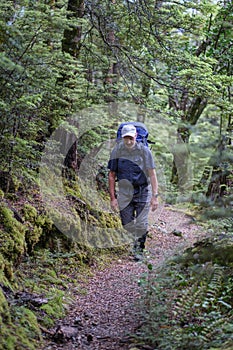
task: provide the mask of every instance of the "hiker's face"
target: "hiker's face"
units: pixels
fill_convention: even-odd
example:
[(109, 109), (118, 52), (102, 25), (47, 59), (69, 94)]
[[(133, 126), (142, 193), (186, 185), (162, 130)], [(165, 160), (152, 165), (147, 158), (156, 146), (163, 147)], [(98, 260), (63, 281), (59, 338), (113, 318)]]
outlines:
[(136, 134), (133, 138), (133, 136), (127, 136), (123, 137), (123, 140), (126, 147), (130, 149), (133, 148), (136, 142)]

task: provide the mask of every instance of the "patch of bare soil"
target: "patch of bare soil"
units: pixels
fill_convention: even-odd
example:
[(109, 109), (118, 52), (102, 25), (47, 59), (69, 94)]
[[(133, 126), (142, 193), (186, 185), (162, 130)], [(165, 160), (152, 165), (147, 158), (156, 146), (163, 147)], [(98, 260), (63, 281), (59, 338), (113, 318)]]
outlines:
[[(84, 286), (87, 292), (83, 295), (78, 294), (74, 305), (68, 316), (57, 325), (54, 329), (50, 330), (50, 339), (46, 339), (46, 344), (43, 350), (56, 350), (60, 349), (67, 350), (77, 349), (84, 350), (124, 350), (135, 349), (135, 345), (132, 337), (143, 322), (143, 316), (141, 313), (140, 302), (142, 298), (142, 292), (138, 283), (143, 273), (148, 271), (147, 263), (152, 263), (155, 269), (168, 255), (174, 254), (174, 251), (191, 245), (204, 234), (203, 229), (194, 222), (193, 218), (181, 212), (172, 210), (170, 207), (165, 207), (151, 215), (150, 221), (152, 222), (149, 236), (147, 240), (147, 246), (148, 256), (146, 262), (135, 262), (130, 255), (121, 257), (117, 260), (113, 260), (112, 265), (102, 270), (97, 270)], [(139, 349), (150, 349), (146, 346)]]

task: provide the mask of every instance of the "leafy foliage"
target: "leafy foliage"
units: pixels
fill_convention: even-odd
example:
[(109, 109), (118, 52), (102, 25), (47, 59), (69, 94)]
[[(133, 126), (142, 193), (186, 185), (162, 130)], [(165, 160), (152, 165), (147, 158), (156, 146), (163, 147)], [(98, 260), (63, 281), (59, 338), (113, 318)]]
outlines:
[[(185, 253), (167, 261), (160, 269), (159, 274), (156, 270), (156, 277), (151, 271), (147, 280), (144, 285), (146, 293), (145, 297), (146, 319), (146, 325), (141, 331), (141, 336), (158, 349), (162, 349), (166, 350), (171, 349), (225, 349), (233, 345), (232, 330), (233, 313), (232, 294), (233, 288), (232, 271), (232, 267), (228, 260), (221, 260), (221, 265), (213, 262), (216, 260), (212, 256), (212, 260), (206, 255), (206, 262), (199, 264), (195, 255), (186, 265)], [(204, 243), (200, 248), (199, 252), (206, 247)]]
[[(83, 90), (78, 89), (80, 85), (85, 86), (85, 80), (79, 75), (79, 84), (76, 85), (77, 76), (81, 70), (81, 66), (70, 57), (62, 53), (61, 44), (64, 29), (68, 24), (65, 16), (66, 12), (53, 7), (40, 1), (30, 5), (26, 0), (14, 6), (10, 0), (0, 5), (1, 47), (1, 75), (0, 112), (2, 116), (0, 124), (1, 135), (0, 146), (9, 155), (5, 157), (1, 152), (0, 164), (6, 171), (15, 173), (22, 178), (32, 171), (37, 169), (41, 150), (46, 136), (67, 113), (71, 113), (74, 105), (81, 106), (84, 101)], [(59, 83), (60, 76), (70, 73), (66, 84)]]
[[(88, 155), (95, 166), (87, 169), (87, 174), (97, 171), (96, 159), (101, 143), (109, 138), (109, 130), (115, 127), (115, 119), (131, 117), (130, 110), (122, 112), (112, 107), (112, 113), (106, 113), (106, 103), (134, 101), (139, 113), (145, 106), (150, 113), (144, 113), (143, 117), (159, 115), (177, 128), (177, 137), (174, 141), (182, 159), (181, 171), (172, 164), (177, 154), (165, 151), (166, 136), (161, 132), (156, 151), (167, 180), (168, 197), (175, 202), (177, 195), (177, 186), (182, 185), (182, 176), (188, 174), (191, 153), (195, 171), (194, 183), (195, 187), (191, 199), (207, 211), (208, 217), (230, 216), (232, 209), (232, 56), (232, 30), (233, 20), (232, 1), (122, 1), (48, 1), (6, 1), (0, 3), (0, 118), (0, 170), (4, 180), (3, 191), (13, 193), (9, 197), (13, 202), (19, 191), (27, 198), (34, 195), (27, 190), (29, 184), (35, 186), (40, 158), (46, 141), (61, 122), (88, 107), (99, 106), (97, 113), (93, 115), (98, 122), (83, 135), (78, 146), (78, 162)], [(228, 296), (232, 291), (231, 271), (217, 264), (191, 267), (178, 270), (172, 264), (166, 275), (161, 275), (161, 285), (150, 281), (150, 326), (153, 332), (145, 334), (147, 338), (164, 350), (169, 349), (219, 347), (219, 342), (228, 343), (224, 336), (232, 333), (232, 304)], [(24, 253), (26, 244), (29, 254), (33, 252), (37, 244), (48, 244), (53, 224), (39, 210), (36, 215), (28, 203), (23, 207), (26, 223), (24, 227), (14, 218), (4, 202), (0, 215), (3, 220), (0, 227), (1, 251), (1, 278), (13, 279), (13, 263), (18, 265)], [(72, 178), (75, 183), (66, 190), (75, 201), (77, 216), (74, 222), (78, 227), (81, 215), (88, 221), (102, 222), (105, 226), (118, 225), (118, 221), (84, 203), (81, 210), (79, 204), (83, 194), (77, 187), (76, 172)], [(62, 312), (60, 305), (62, 294), (58, 294), (58, 309), (48, 304), (43, 311), (48, 315), (47, 324), (51, 323), (51, 315)], [(32, 315), (27, 310), (19, 309), (16, 314), (22, 311), (29, 319)], [(60, 238), (57, 238), (54, 250), (60, 251)], [(171, 290), (171, 282), (178, 289), (174, 296)], [(55, 276), (49, 276), (50, 283), (58, 283)], [(31, 317), (32, 332), (37, 333), (34, 321)], [(230, 232), (233, 223), (227, 219), (226, 224)], [(185, 150), (180, 145), (185, 142)], [(38, 195), (32, 199), (38, 201)]]

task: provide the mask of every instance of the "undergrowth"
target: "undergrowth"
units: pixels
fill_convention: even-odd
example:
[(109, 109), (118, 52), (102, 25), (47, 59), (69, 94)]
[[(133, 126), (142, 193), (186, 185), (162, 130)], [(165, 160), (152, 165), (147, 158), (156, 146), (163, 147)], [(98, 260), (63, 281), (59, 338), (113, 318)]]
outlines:
[(227, 264), (218, 264), (213, 261), (207, 261), (203, 263), (197, 263), (195, 260), (187, 264), (174, 257), (158, 269), (155, 274), (151, 266), (149, 266), (149, 273), (141, 281), (145, 294), (144, 315), (145, 313), (145, 324), (140, 331), (139, 338), (148, 344), (152, 345), (153, 349), (172, 350), (202, 350), (206, 349), (211, 350), (228, 350), (233, 349), (233, 266), (232, 262)]

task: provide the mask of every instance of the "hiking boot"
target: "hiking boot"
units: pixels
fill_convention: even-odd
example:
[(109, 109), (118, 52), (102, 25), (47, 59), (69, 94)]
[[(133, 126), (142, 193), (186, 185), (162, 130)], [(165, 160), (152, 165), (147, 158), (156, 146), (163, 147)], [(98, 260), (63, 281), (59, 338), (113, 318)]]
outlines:
[(133, 253), (134, 261), (142, 261), (143, 259), (143, 248), (140, 243), (141, 242), (136, 241), (133, 248)]
[(136, 262), (143, 261), (144, 258), (143, 253), (144, 252), (137, 252), (139, 253), (135, 253), (134, 256), (134, 261)]

